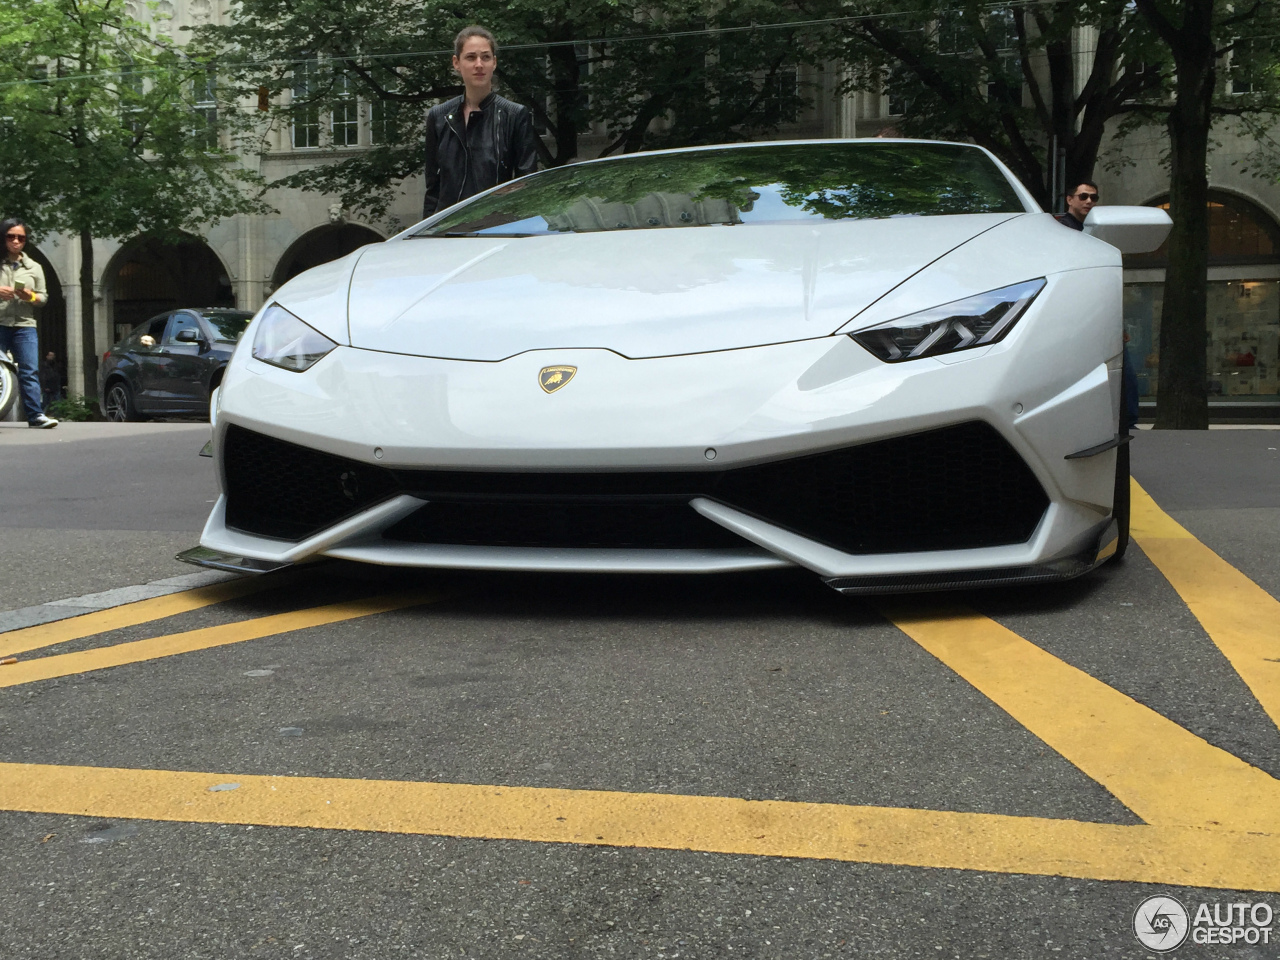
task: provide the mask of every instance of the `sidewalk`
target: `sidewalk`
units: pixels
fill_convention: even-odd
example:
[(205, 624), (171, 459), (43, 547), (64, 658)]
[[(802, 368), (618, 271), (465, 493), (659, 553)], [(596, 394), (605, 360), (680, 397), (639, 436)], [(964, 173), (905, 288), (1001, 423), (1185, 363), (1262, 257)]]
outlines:
[(181, 422), (146, 422), (124, 423), (94, 422), (60, 422), (56, 428), (39, 430), (29, 428), (25, 421), (13, 422), (0, 422), (0, 445), (9, 446), (16, 444), (51, 444), (90, 440), (99, 441), (144, 435), (190, 432), (193, 436), (197, 434), (210, 435), (210, 425), (206, 422), (193, 421)]

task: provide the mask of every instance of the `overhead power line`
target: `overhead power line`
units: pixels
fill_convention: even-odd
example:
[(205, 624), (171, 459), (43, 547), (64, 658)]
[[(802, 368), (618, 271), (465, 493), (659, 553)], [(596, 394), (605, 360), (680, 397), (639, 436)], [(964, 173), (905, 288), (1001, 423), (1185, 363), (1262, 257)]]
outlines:
[[(688, 30), (574, 40), (500, 44), (500, 50), (505, 52), (549, 49), (563, 47), (598, 46), (776, 30), (786, 30), (920, 16), (918, 11), (892, 11), (885, 13), (770, 23), (761, 23), (724, 27), (710, 27)], [(163, 71), (159, 67), (32, 78), (0, 82), (0, 89), (14, 86), (51, 84), (82, 80), (98, 80), (128, 76), (142, 76)], [(314, 58), (278, 59), (230, 61), (191, 61), (193, 68), (233, 72), (256, 68), (289, 67), (314, 62)], [(353, 55), (339, 59), (358, 59), (362, 64), (390, 60), (400, 61), (453, 56), (452, 47), (438, 49)], [(986, 10), (1002, 10), (1017, 7), (1043, 6), (1043, 0), (1010, 0), (1010, 2), (995, 2), (982, 5)]]

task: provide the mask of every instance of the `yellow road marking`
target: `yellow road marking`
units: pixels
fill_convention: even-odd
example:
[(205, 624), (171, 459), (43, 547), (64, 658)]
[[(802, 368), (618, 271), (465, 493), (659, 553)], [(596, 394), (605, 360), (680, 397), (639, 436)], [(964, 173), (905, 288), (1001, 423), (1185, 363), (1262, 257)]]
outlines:
[(1133, 481), (1131, 533), (1149, 559), (1169, 581), (1275, 723), (1280, 726), (1280, 602), (1208, 548), (1163, 511), (1141, 487)]
[(105, 610), (84, 614), (53, 622), (6, 632), (0, 635), (0, 658), (160, 619), (251, 594), (284, 583), (279, 577), (247, 577), (209, 586), (125, 604)]
[[(895, 624), (1148, 822), (1140, 827), (988, 814), (701, 797), (457, 784), (238, 775), (0, 763), (0, 809), (84, 816), (355, 830), (780, 856), (1280, 892), (1280, 783), (974, 611), (957, 607), (921, 612), (887, 601), (882, 608)], [(1134, 535), (1273, 715), (1280, 696), (1268, 667), (1280, 605), (1187, 533), (1135, 485)], [(248, 640), (430, 602), (434, 596), (404, 595), (333, 605), (23, 663), (0, 670), (0, 686), (10, 686)], [(193, 609), (227, 597), (193, 602), (205, 589), (63, 621), (70, 639), (166, 616), (164, 600)], [(39, 627), (7, 634), (39, 640)], [(229, 783), (236, 789), (211, 792), (210, 787)]]
[(880, 608), (892, 622), (1092, 779), (1101, 784), (1148, 824), (1163, 826), (1223, 825), (1238, 830), (1280, 831), (1280, 781), (1207, 742), (1154, 711), (1052, 655), (990, 619), (964, 607), (908, 608), (900, 602), (885, 602)]
[(329, 605), (100, 648), (25, 661), (0, 669), (0, 687), (6, 687), (149, 660), (256, 639), (315, 626), (343, 621), (432, 602), (439, 597), (416, 592), (390, 595)]
[[(268, 776), (0, 763), (0, 810), (197, 823), (227, 823), (663, 849), (861, 862), (1280, 892), (1280, 836), (1182, 827), (1123, 826), (1023, 817), (731, 798), (439, 783)], [(238, 787), (211, 792), (210, 787), (230, 784)]]

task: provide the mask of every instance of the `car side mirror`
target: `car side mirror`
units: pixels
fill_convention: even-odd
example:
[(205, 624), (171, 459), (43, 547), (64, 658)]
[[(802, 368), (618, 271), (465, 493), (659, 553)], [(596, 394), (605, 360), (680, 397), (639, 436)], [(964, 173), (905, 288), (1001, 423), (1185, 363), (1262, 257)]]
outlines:
[(1117, 247), (1122, 254), (1136, 254), (1153, 252), (1164, 242), (1172, 226), (1172, 222), (1167, 212), (1159, 207), (1135, 206), (1104, 206), (1093, 208), (1086, 217), (1083, 226), (1083, 232)]
[(203, 343), (204, 339), (197, 330), (187, 328), (178, 331), (175, 337), (175, 341), (181, 343)]

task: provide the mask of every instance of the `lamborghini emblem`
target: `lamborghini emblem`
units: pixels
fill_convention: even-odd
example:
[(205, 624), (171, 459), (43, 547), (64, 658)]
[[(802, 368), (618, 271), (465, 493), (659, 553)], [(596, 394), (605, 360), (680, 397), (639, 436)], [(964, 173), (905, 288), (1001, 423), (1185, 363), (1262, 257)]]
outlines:
[(549, 366), (541, 369), (539, 373), (539, 383), (543, 391), (549, 394), (555, 392), (567, 384), (573, 377), (578, 369), (574, 366)]

